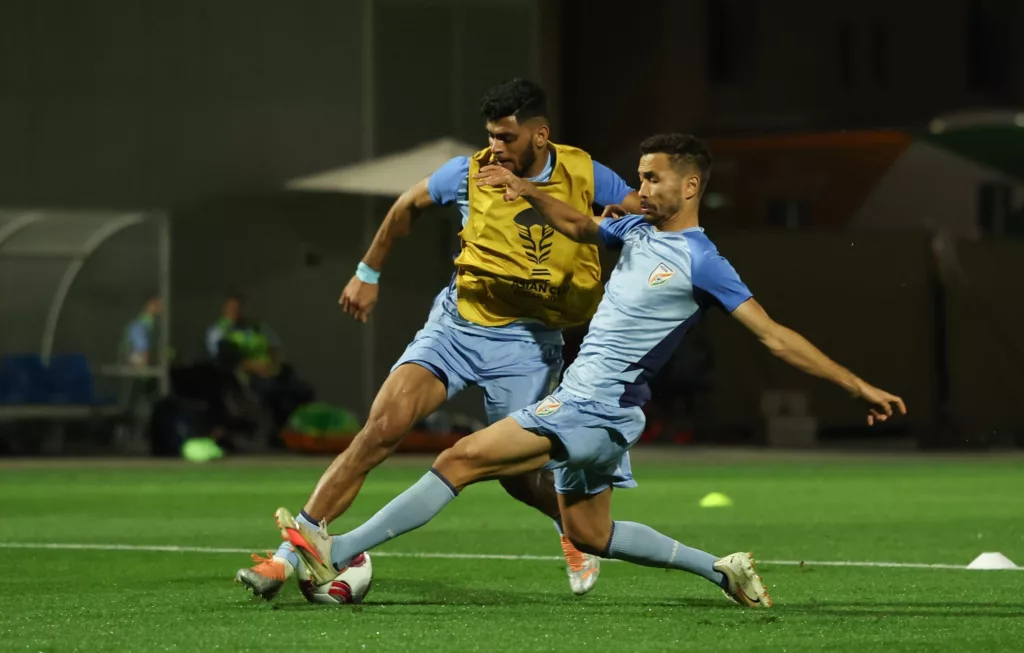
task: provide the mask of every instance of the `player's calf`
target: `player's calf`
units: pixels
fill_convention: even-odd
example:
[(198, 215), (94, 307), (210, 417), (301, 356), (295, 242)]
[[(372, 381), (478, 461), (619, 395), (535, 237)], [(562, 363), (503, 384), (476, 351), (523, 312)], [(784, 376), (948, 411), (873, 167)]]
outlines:
[(329, 523), (345, 512), (354, 500), (368, 474), (395, 450), (408, 431), (417, 421), (430, 414), (445, 401), (447, 394), (446, 386), (430, 371), (417, 364), (405, 364), (394, 370), (385, 381), (373, 402), (367, 421), (346, 451), (336, 458), (321, 478), (304, 508), (305, 512)]
[(553, 472), (546, 470), (538, 470), (513, 477), (500, 478), (500, 483), (505, 491), (513, 498), (541, 512), (556, 521), (561, 519), (557, 495), (554, 486)]
[(412, 424), (412, 419), (407, 410), (397, 408), (389, 417), (380, 410), (374, 411), (348, 448), (335, 459), (321, 477), (304, 507), (305, 511), (329, 523), (344, 513), (355, 499), (369, 473), (393, 453)]
[(366, 475), (390, 456), (398, 446), (412, 425), (413, 416), (408, 411), (397, 408), (390, 416), (380, 411), (372, 412), (368, 420), (353, 439), (349, 447), (335, 459), (340, 474), (362, 476)]
[(611, 534), (611, 522), (603, 523), (584, 523), (570, 519), (563, 520), (563, 526), (566, 537), (576, 549), (587, 554), (597, 556), (606, 556), (609, 542)]
[(367, 473), (377, 466), (393, 453), (413, 424), (414, 416), (411, 411), (394, 406), (392, 412), (372, 411), (367, 421), (354, 439), (349, 449), (353, 452), (351, 465), (357, 473)]

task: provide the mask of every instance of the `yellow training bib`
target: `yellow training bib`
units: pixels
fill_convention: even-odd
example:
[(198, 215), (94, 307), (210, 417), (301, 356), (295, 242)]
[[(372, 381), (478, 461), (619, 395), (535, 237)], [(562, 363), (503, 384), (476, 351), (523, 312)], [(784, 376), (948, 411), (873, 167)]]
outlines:
[[(553, 328), (563, 328), (584, 323), (594, 315), (602, 294), (600, 261), (596, 245), (577, 243), (557, 232), (523, 199), (505, 202), (502, 188), (477, 188), (472, 178), (491, 158), (490, 149), (483, 149), (469, 160), (468, 220), (460, 234), (462, 249), (456, 260), (458, 309), (464, 319), (485, 326), (503, 326), (520, 319), (537, 320)], [(589, 216), (594, 198), (593, 163), (588, 153), (573, 147), (551, 144), (554, 150), (554, 164), (549, 182), (536, 183), (537, 187)]]

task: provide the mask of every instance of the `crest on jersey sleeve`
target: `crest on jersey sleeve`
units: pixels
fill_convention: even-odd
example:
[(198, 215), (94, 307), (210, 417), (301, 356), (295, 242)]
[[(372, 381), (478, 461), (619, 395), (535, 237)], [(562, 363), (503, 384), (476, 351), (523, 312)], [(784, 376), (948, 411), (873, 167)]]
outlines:
[(542, 417), (550, 415), (556, 411), (562, 406), (562, 402), (552, 396), (549, 396), (540, 402), (535, 410), (535, 414)]
[(648, 281), (649, 287), (656, 287), (662, 285), (668, 281), (675, 273), (673, 269), (669, 267), (662, 261), (652, 272), (649, 277)]

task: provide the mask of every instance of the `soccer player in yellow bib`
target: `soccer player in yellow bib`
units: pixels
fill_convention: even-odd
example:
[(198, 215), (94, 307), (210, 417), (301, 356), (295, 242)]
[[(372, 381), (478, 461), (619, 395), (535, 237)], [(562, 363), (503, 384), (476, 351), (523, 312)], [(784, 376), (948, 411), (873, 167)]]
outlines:
[[(640, 210), (639, 196), (620, 177), (579, 149), (550, 142), (545, 92), (539, 85), (525, 80), (513, 80), (492, 88), (480, 102), (490, 146), (469, 157), (456, 157), (403, 194), (392, 207), (339, 301), (345, 311), (364, 323), (377, 301), (381, 270), (395, 239), (407, 235), (417, 214), (431, 205), (456, 204), (462, 216), (461, 249), (452, 283), (437, 295), (425, 324), (391, 370), (374, 401), (366, 423), (349, 448), (332, 462), (297, 518), (313, 528), (323, 528), (350, 507), (369, 472), (391, 455), (409, 429), (470, 383), (484, 389), (487, 418), (492, 424), (544, 397), (558, 385), (562, 369), (562, 329), (584, 323), (592, 317), (602, 297), (601, 270), (596, 245), (577, 243), (554, 230), (525, 200), (505, 202), (502, 189), (479, 187), (469, 180), (484, 166), (497, 163), (588, 216), (594, 205), (620, 205), (634, 214)], [(500, 480), (507, 493), (552, 518), (559, 531), (572, 591), (583, 595), (593, 587), (600, 571), (598, 557), (579, 552), (563, 534), (552, 473), (542, 471)], [(255, 566), (239, 570), (236, 579), (254, 594), (270, 601), (301, 563), (287, 542), (268, 558), (253, 555)], [(634, 486), (627, 456), (613, 486)]]

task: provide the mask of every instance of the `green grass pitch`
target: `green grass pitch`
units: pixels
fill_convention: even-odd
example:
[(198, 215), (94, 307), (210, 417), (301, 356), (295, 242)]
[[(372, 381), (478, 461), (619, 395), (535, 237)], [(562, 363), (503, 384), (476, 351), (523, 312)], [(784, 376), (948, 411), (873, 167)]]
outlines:
[[(570, 594), (551, 522), (505, 496), (495, 482), (470, 488), (432, 523), (377, 550), (374, 587), (364, 605), (335, 607), (306, 605), (293, 583), (271, 605), (251, 598), (232, 579), (237, 568), (250, 562), (241, 550), (264, 551), (280, 542), (271, 514), (279, 504), (298, 510), (327, 460), (231, 461), (210, 464), (87, 462), (2, 464), (0, 472), (0, 651), (530, 651), (857, 651), (1024, 651), (1024, 572), (910, 567), (827, 566), (817, 562), (882, 562), (965, 565), (983, 551), (999, 551), (1024, 566), (1024, 461), (1018, 455), (984, 460), (780, 457), (724, 462), (681, 452), (666, 456), (640, 452), (634, 465), (640, 488), (616, 493), (613, 512), (618, 519), (643, 521), (688, 544), (719, 554), (751, 549), (759, 562), (776, 604), (772, 610), (752, 611), (733, 606), (708, 582), (686, 574), (606, 562), (596, 589), (583, 599)], [(430, 463), (423, 458), (392, 461), (373, 473), (352, 509), (331, 530), (355, 526), (414, 481)], [(36, 548), (27, 543), (191, 547), (222, 550), (178, 551)], [(698, 500), (712, 490), (727, 493), (736, 503), (730, 508), (699, 509)], [(457, 553), (468, 558), (415, 558), (401, 554)], [(485, 558), (495, 554), (532, 556), (516, 560)]]

